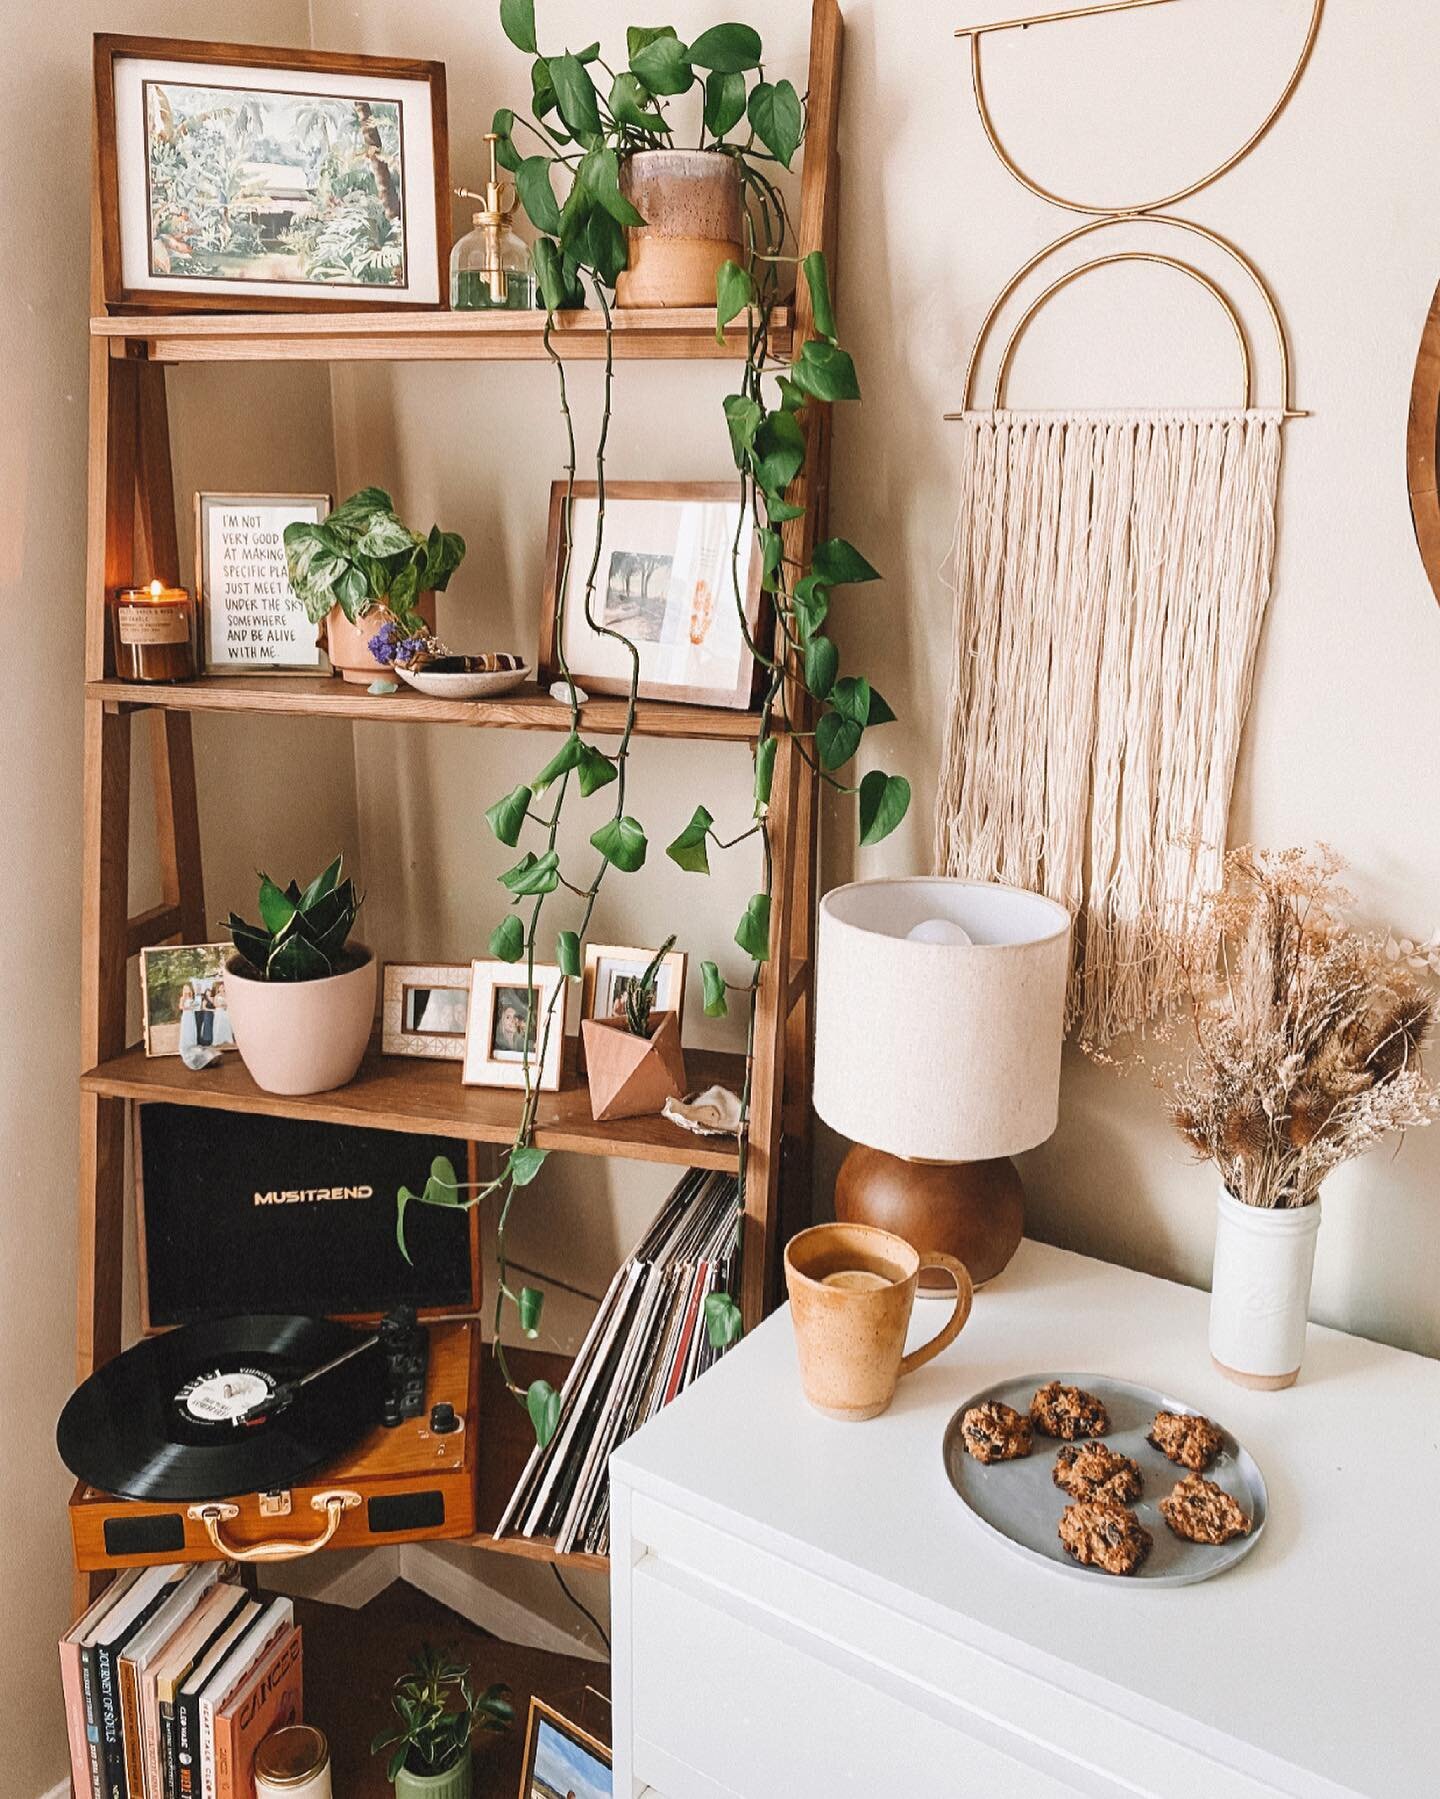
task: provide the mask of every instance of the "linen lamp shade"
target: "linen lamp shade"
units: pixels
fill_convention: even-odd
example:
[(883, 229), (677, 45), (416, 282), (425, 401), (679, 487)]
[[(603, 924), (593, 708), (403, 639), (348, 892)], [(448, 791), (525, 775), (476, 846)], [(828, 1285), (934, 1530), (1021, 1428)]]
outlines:
[[(814, 1101), (818, 1115), (841, 1134), (881, 1156), (850, 1155), (837, 1188), (837, 1211), (897, 1231), (922, 1251), (941, 1248), (966, 1260), (976, 1280), (988, 1278), (1004, 1244), (940, 1240), (948, 1213), (968, 1207), (979, 1216), (1002, 1186), (1008, 1211), (1002, 1267), (1019, 1240), (1020, 1182), (1005, 1158), (1046, 1140), (1056, 1126), (1072, 921), (1063, 906), (1024, 889), (940, 878), (918, 877), (851, 884), (830, 892), (819, 905)], [(915, 1202), (924, 1188), (923, 1217), (906, 1222), (894, 1209), (908, 1202), (893, 1192), (880, 1217), (868, 1215), (870, 1196), (856, 1193), (858, 1183), (874, 1188), (881, 1173)], [(933, 1178), (923, 1168), (895, 1170), (895, 1162), (949, 1165)], [(970, 1174), (951, 1175), (957, 1164), (970, 1165)], [(914, 1242), (914, 1232), (929, 1233), (932, 1241)]]

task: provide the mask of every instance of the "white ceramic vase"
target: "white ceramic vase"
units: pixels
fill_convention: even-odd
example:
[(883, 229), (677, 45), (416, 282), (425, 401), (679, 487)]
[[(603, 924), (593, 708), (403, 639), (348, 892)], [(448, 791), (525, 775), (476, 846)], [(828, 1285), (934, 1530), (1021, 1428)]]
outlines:
[(1296, 1208), (1267, 1208), (1244, 1205), (1222, 1190), (1218, 1199), (1209, 1335), (1211, 1356), (1220, 1373), (1242, 1385), (1263, 1390), (1285, 1389), (1295, 1383), (1303, 1359), (1316, 1240), (1320, 1219), (1320, 1200)]
[(346, 1084), (357, 1072), (372, 1032), (377, 988), (377, 965), (371, 950), (352, 940), (347, 951), (364, 959), (341, 973), (316, 980), (293, 982), (263, 982), (243, 973), (244, 962), (237, 955), (227, 959), (226, 994), (236, 1045), (248, 1071), (262, 1091), (293, 1096), (327, 1091)]

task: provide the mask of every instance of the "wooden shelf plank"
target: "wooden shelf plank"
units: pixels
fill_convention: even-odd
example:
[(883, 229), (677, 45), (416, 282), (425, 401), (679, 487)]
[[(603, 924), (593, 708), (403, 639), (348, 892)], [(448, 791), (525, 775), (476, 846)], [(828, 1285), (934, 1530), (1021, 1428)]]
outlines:
[[(478, 1456), (477, 1535), (468, 1541), (476, 1548), (605, 1573), (609, 1566), (608, 1557), (556, 1550), (552, 1539), (509, 1536), (498, 1539), (493, 1535), (534, 1445), (534, 1432), (527, 1413), (508, 1392), (490, 1344), (481, 1351), (481, 1448)], [(517, 1384), (527, 1387), (535, 1379), (546, 1379), (559, 1392), (571, 1366), (569, 1357), (531, 1349), (507, 1347), (507, 1359)]]
[[(330, 1092), (300, 1097), (269, 1095), (255, 1085), (238, 1054), (227, 1054), (212, 1068), (192, 1073), (177, 1057), (147, 1057), (139, 1045), (83, 1074), (81, 1090), (99, 1096), (168, 1103), (422, 1134), (435, 1134), (506, 1145), (514, 1139), (523, 1097), (516, 1091), (461, 1086), (459, 1063), (386, 1056), (372, 1048), (351, 1084)], [(573, 1069), (574, 1039), (568, 1041), (562, 1090), (539, 1098), (534, 1142), (543, 1149), (734, 1171), (739, 1159), (734, 1140), (691, 1135), (657, 1114), (599, 1124), (591, 1116), (588, 1090)], [(685, 1058), (692, 1088), (721, 1082), (738, 1091), (744, 1077), (742, 1056), (689, 1049)]]
[[(168, 710), (296, 715), (397, 723), (441, 723), (483, 728), (518, 728), (566, 733), (569, 728), (569, 708), (531, 683), (500, 699), (476, 701), (440, 700), (403, 686), (393, 695), (371, 695), (365, 688), (330, 676), (209, 677), (175, 685), (133, 683), (115, 679), (87, 683), (86, 696), (110, 706), (141, 706)], [(755, 743), (760, 719), (756, 712), (643, 700), (637, 705), (636, 734), (665, 738)], [(581, 725), (588, 734), (618, 736), (623, 731), (626, 707), (621, 699), (592, 699), (581, 708)]]
[[(544, 312), (436, 312), (350, 313), (201, 313), (107, 315), (91, 318), (91, 335), (111, 340), (115, 355), (139, 355), (156, 362), (311, 361), (545, 360)], [(618, 360), (735, 360), (746, 353), (747, 316), (728, 325), (723, 344), (716, 340), (714, 307), (614, 311), (614, 354)], [(605, 355), (604, 318), (597, 310), (557, 314), (551, 343), (566, 360), (597, 360)], [(788, 308), (773, 314), (771, 340), (776, 355), (788, 355), (793, 326)]]

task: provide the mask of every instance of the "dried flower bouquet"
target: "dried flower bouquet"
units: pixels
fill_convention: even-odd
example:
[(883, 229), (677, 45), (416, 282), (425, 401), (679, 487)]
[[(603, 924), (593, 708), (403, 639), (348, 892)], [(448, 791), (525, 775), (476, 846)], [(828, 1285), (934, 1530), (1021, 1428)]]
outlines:
[[(1440, 1101), (1421, 1067), (1420, 1052), (1438, 1014), (1435, 993), (1412, 972), (1426, 961), (1393, 953), (1384, 941), (1349, 928), (1341, 916), (1351, 897), (1336, 883), (1342, 861), (1324, 845), (1314, 851), (1235, 849), (1226, 856), (1224, 886), (1202, 900), (1180, 930), (1164, 934), (1178, 965), (1195, 1041), (1179, 1065), (1149, 1064), (1178, 1130), (1202, 1157), (1215, 1161), (1230, 1195), (1249, 1206), (1275, 1208), (1309, 1205), (1331, 1169), (1371, 1148), (1386, 1134), (1431, 1123)], [(1092, 1049), (1097, 1061), (1115, 1059)]]

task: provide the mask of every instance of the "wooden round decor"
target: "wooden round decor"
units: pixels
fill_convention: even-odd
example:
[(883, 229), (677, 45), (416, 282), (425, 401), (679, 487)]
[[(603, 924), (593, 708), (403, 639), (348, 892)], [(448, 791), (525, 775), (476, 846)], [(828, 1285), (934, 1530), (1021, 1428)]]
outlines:
[(1436, 288), (1422, 334), (1410, 398), (1407, 444), (1407, 470), (1411, 510), (1418, 547), (1433, 590), (1440, 601), (1440, 495), (1437, 491), (1437, 435), (1440, 431), (1440, 287)]

